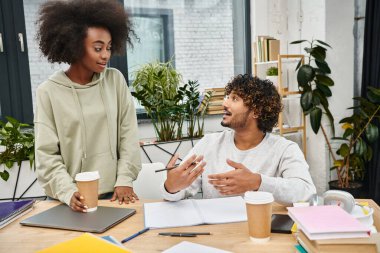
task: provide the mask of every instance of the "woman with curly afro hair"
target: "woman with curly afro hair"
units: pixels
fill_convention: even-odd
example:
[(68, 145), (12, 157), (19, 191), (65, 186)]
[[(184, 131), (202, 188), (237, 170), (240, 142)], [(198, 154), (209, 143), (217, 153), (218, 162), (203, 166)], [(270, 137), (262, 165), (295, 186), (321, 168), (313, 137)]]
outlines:
[(87, 212), (86, 200), (79, 193), (74, 180), (76, 173), (98, 171), (100, 175), (98, 195), (102, 198), (109, 198), (113, 201), (117, 200), (119, 204), (133, 202), (138, 199), (132, 188), (132, 182), (136, 179), (141, 167), (136, 114), (132, 98), (124, 77), (118, 70), (106, 67), (112, 54), (123, 53), (127, 44), (131, 44), (131, 36), (134, 35), (129, 17), (123, 6), (115, 0), (58, 0), (48, 1), (41, 6), (39, 12), (37, 38), (41, 52), (51, 63), (69, 63), (68, 69), (56, 72), (38, 87), (36, 94), (35, 130), (36, 142), (36, 161), (38, 180), (49, 197), (57, 199), (69, 205), (74, 211)]
[[(202, 189), (203, 198), (214, 198), (235, 195), (242, 195), (248, 191), (263, 191), (272, 193), (275, 201), (288, 205), (294, 202), (307, 200), (317, 191), (309, 173), (309, 168), (302, 152), (297, 144), (282, 137), (271, 133), (273, 128), (276, 124), (282, 108), (281, 98), (272, 82), (245, 74), (236, 76), (226, 86), (226, 96), (223, 104), (224, 108), (224, 113), (221, 125), (232, 129), (207, 135), (198, 142), (185, 159), (194, 157), (201, 154), (208, 163), (204, 166), (200, 166), (189, 173), (185, 170), (186, 162), (168, 172), (168, 176), (162, 189), (164, 198), (170, 201), (175, 201), (195, 195)], [(168, 166), (173, 166), (178, 157), (174, 157)]]

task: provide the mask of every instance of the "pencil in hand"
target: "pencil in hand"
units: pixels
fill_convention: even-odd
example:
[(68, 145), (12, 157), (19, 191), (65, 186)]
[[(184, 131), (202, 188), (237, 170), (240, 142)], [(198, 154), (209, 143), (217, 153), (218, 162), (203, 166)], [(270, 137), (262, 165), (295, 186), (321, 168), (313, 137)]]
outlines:
[(177, 164), (171, 167), (167, 167), (162, 169), (156, 170), (155, 169), (156, 174), (157, 172), (168, 171), (176, 168), (181, 164)]
[[(164, 169), (155, 170), (156, 174), (157, 172), (168, 171), (176, 168), (181, 164), (175, 164), (174, 166), (170, 167), (162, 168)], [(195, 161), (190, 164), (192, 165), (200, 164), (197, 162)], [(191, 172), (198, 167), (196, 166), (195, 168), (191, 170)]]

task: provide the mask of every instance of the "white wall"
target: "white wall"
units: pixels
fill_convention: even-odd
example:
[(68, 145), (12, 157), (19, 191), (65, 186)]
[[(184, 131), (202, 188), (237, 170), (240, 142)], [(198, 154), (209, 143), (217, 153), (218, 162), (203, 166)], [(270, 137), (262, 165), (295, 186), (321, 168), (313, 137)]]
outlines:
[[(296, 53), (303, 53), (304, 44), (300, 45), (289, 45), (288, 43), (295, 40), (302, 39), (310, 40), (313, 38), (325, 41), (333, 47), (327, 51), (327, 60), (332, 71), (331, 78), (335, 81), (335, 85), (332, 89), (333, 97), (329, 99), (330, 107), (332, 113), (335, 120), (335, 125), (337, 136), (341, 131), (338, 123), (341, 118), (349, 115), (348, 107), (352, 106), (352, 101), (354, 86), (354, 39), (353, 35), (354, 19), (354, 0), (348, 0), (343, 2), (342, 0), (316, 0), (312, 1), (306, 0), (253, 0), (251, 13), (252, 21), (252, 41), (255, 41), (257, 35), (271, 35), (281, 40), (281, 54)], [(321, 131), (316, 136), (312, 131), (308, 122), (307, 135), (307, 160), (310, 166), (310, 171), (319, 194), (323, 192), (327, 189), (327, 183), (329, 180), (329, 158), (326, 153), (326, 144)], [(325, 120), (322, 124), (328, 128), (329, 122)]]

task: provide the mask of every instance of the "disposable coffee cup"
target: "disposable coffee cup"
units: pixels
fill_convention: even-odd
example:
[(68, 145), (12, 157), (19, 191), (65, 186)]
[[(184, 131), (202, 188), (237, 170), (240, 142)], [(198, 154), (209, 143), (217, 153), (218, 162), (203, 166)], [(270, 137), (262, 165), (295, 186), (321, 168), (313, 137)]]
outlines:
[(98, 171), (93, 171), (95, 172), (85, 172), (76, 174), (75, 178), (79, 192), (84, 198), (84, 199), (80, 201), (86, 206), (88, 207), (86, 212), (92, 212), (97, 210), (98, 202), (98, 184), (100, 176)]
[(270, 240), (271, 228), (272, 204), (274, 200), (273, 195), (268, 192), (262, 192), (258, 191), (256, 192), (250, 191), (245, 193), (244, 197), (246, 204), (247, 215), (248, 221), (249, 235), (251, 240), (255, 242), (266, 242)]

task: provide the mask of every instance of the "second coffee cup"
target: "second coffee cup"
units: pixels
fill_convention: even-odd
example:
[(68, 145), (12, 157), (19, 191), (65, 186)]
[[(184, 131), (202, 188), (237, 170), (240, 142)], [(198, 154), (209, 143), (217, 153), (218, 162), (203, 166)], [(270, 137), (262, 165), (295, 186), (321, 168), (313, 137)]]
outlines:
[(247, 212), (248, 224), (250, 239), (255, 242), (265, 242), (270, 239), (271, 229), (272, 204), (274, 200), (273, 195), (268, 192), (256, 192), (250, 191), (245, 193), (244, 200), (245, 198)]
[(97, 210), (98, 200), (98, 184), (100, 176), (98, 171), (93, 171), (95, 172), (85, 172), (76, 174), (75, 178), (79, 192), (84, 198), (82, 201), (83, 204), (88, 207), (86, 212), (92, 212)]

